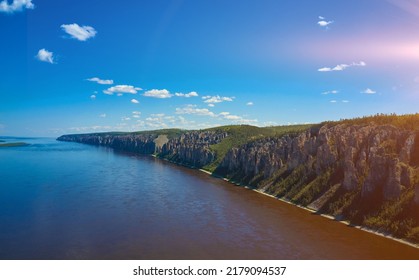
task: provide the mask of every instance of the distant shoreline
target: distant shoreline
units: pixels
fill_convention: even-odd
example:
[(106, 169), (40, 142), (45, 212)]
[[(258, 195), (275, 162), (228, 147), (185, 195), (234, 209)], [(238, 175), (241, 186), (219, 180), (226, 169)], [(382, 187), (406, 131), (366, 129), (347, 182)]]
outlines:
[(1, 143), (0, 143), (0, 147), (19, 147), (28, 146), (31, 145), (25, 142), (10, 142), (8, 143), (4, 141), (0, 140)]

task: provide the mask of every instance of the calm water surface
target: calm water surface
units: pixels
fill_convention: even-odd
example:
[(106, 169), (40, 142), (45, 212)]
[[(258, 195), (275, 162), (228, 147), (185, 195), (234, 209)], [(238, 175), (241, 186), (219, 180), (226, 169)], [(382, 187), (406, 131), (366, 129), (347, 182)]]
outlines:
[(115, 152), (111, 149), (80, 144), (58, 142), (52, 139), (18, 139), (33, 144), (26, 147), (0, 148), (0, 259), (400, 259), (419, 259), (419, 250), (387, 239), (370, 234), (318, 216), (268, 197), (233, 185), (200, 172), (178, 166), (147, 156), (137, 156)]

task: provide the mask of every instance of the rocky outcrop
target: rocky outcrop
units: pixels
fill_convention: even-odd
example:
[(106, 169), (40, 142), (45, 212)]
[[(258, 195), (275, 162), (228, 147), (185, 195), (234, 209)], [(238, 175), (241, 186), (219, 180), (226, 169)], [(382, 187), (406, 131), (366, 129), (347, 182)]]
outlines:
[(176, 138), (169, 140), (159, 151), (159, 156), (163, 157), (175, 162), (200, 168), (210, 163), (215, 160), (216, 156), (215, 152), (211, 150), (210, 146), (220, 143), (220, 142), (229, 135), (225, 132), (214, 130), (208, 130), (204, 131), (196, 131), (186, 132)]
[[(267, 179), (273, 175), (275, 171), (285, 166), (289, 172), (284, 174), (283, 179), (299, 166), (307, 166), (308, 170), (319, 176), (331, 168), (342, 175), (338, 180), (344, 189), (349, 191), (360, 189), (362, 197), (379, 194), (386, 199), (393, 199), (398, 197), (402, 189), (412, 187), (411, 172), (412, 168), (409, 164), (412, 156), (415, 139), (415, 132), (407, 131), (391, 126), (377, 126), (373, 125), (357, 126), (342, 125), (326, 125), (317, 130), (312, 129), (294, 137), (270, 138), (261, 140), (231, 149), (220, 164), (218, 171), (224, 176), (240, 173), (243, 178), (248, 178), (248, 182), (257, 175)], [(264, 189), (265, 187), (262, 183), (258, 188)]]
[(58, 138), (59, 141), (76, 142), (93, 145), (98, 145), (111, 147), (118, 150), (122, 150), (132, 152), (143, 154), (153, 154), (156, 149), (156, 145), (154, 141), (159, 135), (153, 134), (122, 134), (124, 135), (102, 133), (104, 134), (86, 134), (64, 135)]
[(56, 140), (63, 141), (76, 142), (94, 145), (108, 146), (118, 150), (121, 150), (143, 154), (157, 154), (159, 157), (166, 158), (174, 162), (197, 167), (202, 167), (214, 161), (216, 156), (215, 152), (210, 149), (210, 146), (219, 143), (229, 135), (227, 133), (219, 130), (207, 130), (203, 131), (188, 131), (183, 133), (179, 136), (168, 139), (167, 135), (155, 133), (149, 133), (137, 134), (133, 133), (127, 134), (113, 134), (109, 133), (91, 134), (63, 135)]

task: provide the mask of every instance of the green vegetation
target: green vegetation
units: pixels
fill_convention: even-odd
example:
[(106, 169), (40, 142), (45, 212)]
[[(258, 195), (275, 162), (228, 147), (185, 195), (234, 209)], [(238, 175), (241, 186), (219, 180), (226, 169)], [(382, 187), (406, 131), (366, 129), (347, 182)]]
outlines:
[(146, 134), (145, 135), (149, 134), (154, 135), (166, 135), (168, 139), (172, 139), (177, 137), (181, 135), (183, 133), (187, 131), (186, 130), (178, 129), (173, 128), (175, 129), (166, 129), (147, 131), (142, 131), (131, 133), (126, 133), (124, 134), (142, 135)]
[(377, 229), (384, 232), (390, 232), (397, 237), (404, 237), (410, 234), (414, 235), (415, 230), (412, 229), (415, 225), (414, 220), (415, 217), (412, 214), (412, 202), (414, 195), (414, 189), (406, 189), (397, 200), (384, 202), (378, 212), (369, 215), (364, 218), (363, 224), (369, 227)]
[(225, 126), (208, 129), (211, 130), (228, 133), (228, 136), (219, 143), (214, 145), (210, 146), (210, 149), (215, 152), (217, 159), (203, 168), (212, 172), (213, 172), (221, 162), (224, 157), (230, 149), (241, 146), (259, 139), (270, 137), (280, 137), (289, 134), (296, 134), (304, 131), (313, 126), (312, 123), (308, 125), (295, 125), (285, 126), (259, 127), (247, 125), (235, 125)]
[(0, 147), (14, 147), (27, 146), (30, 144), (23, 142), (16, 142), (12, 143), (4, 143), (0, 144)]
[(339, 121), (335, 122), (326, 122), (323, 124), (337, 124), (360, 125), (365, 125), (369, 124), (382, 125), (392, 125), (399, 128), (415, 131), (419, 131), (419, 113), (415, 114), (398, 115), (394, 114), (378, 114), (371, 116), (367, 116), (358, 118), (348, 119), (343, 119)]
[(309, 183), (303, 188), (301, 189), (299, 193), (292, 198), (292, 201), (298, 204), (300, 204), (306, 206), (313, 201), (322, 193), (323, 193), (329, 189), (330, 189), (330, 181), (332, 173), (332, 170), (327, 171), (321, 175), (317, 176), (314, 180)]

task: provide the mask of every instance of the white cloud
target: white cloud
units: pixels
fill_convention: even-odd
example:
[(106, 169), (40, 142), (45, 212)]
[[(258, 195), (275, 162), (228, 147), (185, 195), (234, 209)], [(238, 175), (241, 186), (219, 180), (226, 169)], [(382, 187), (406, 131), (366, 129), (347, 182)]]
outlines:
[(99, 84), (106, 85), (110, 85), (114, 83), (114, 81), (112, 80), (103, 80), (99, 78), (95, 77), (93, 78), (87, 79), (87, 81), (95, 82)]
[(97, 33), (97, 32), (93, 27), (89, 26), (79, 26), (78, 24), (74, 23), (72, 24), (62, 24), (61, 27), (65, 32), (71, 36), (71, 37), (80, 41), (85, 41), (89, 39), (90, 38), (94, 38)]
[(335, 100), (331, 100), (330, 103), (337, 103), (337, 101)]
[(253, 106), (255, 104), (252, 102), (247, 102), (246, 105), (249, 106)]
[(234, 98), (235, 97), (222, 97), (218, 95), (216, 96), (205, 96), (201, 98), (205, 100), (204, 102), (210, 104), (214, 104), (223, 102), (227, 101), (228, 102), (232, 102)]
[(156, 89), (151, 89), (153, 90), (146, 91), (143, 95), (143, 96), (156, 98), (160, 98), (162, 99), (167, 98), (171, 98), (173, 96), (168, 90), (164, 89), (160, 90)]
[(279, 124), (277, 122), (271, 121), (267, 121), (263, 123), (263, 126), (276, 126)]
[(334, 23), (332, 22), (334, 21), (327, 21), (325, 17), (321, 16), (317, 17), (319, 18), (319, 21), (317, 23), (320, 27), (328, 29), (330, 24)]
[(208, 104), (209, 107), (215, 107), (215, 105), (213, 104)]
[(163, 113), (155, 113), (157, 114), (152, 114), (149, 116), (156, 117), (165, 117), (165, 114)]
[(176, 114), (192, 114), (196, 115), (205, 116), (216, 117), (217, 115), (211, 111), (205, 108), (202, 109), (197, 107), (196, 105), (186, 105), (185, 107), (181, 108), (176, 108)]
[(129, 121), (132, 119), (129, 117), (124, 117), (123, 116), (122, 121)]
[(226, 119), (229, 120), (242, 120), (242, 117), (235, 115), (227, 115), (223, 117)]
[(106, 118), (107, 115), (104, 113), (102, 114), (100, 114), (99, 117), (104, 118)]
[[(150, 116), (146, 118), (144, 123), (143, 123), (146, 127), (155, 128), (165, 128), (169, 126), (166, 124), (166, 120), (172, 123), (174, 122), (172, 120), (175, 118), (171, 116), (165, 116), (165, 114), (151, 114)], [(137, 121), (140, 122), (142, 121)]]
[(8, 0), (2, 0), (4, 1), (0, 2), (0, 12), (11, 13), (18, 12), (16, 11), (21, 11), (25, 9), (33, 9), (36, 7), (35, 6), (32, 2), (32, 0), (12, 0), (14, 1), (10, 4), (9, 5)]
[(233, 115), (228, 112), (222, 112), (217, 115), (223, 119), (227, 120), (232, 121), (235, 123), (242, 124), (254, 124), (258, 122), (256, 119), (252, 120), (250, 119), (246, 119), (242, 117), (237, 115)]
[(139, 104), (139, 101), (136, 99), (131, 99), (131, 103), (138, 104)]
[(140, 111), (134, 111), (132, 112), (133, 116), (136, 115), (138, 116), (142, 114), (141, 113)]
[[(138, 91), (143, 89), (129, 85), (118, 85), (108, 88), (108, 89), (103, 91), (105, 94), (112, 95), (115, 93), (122, 94), (124, 93), (137, 94)], [(118, 96), (120, 96), (119, 94)]]
[(363, 61), (361, 61), (357, 63), (355, 62), (350, 65), (353, 66), (363, 66), (361, 67), (366, 66), (366, 63)]
[(342, 100), (343, 103), (349, 103), (349, 101), (347, 100)]
[(329, 21), (321, 20), (317, 22), (318, 25), (322, 27), (326, 27), (331, 24), (333, 23), (333, 21)]
[(176, 96), (180, 97), (184, 97), (188, 98), (191, 97), (195, 97), (199, 96), (197, 92), (191, 91), (193, 92), (186, 93), (188, 94), (180, 93), (175, 93)]
[(341, 64), (337, 65), (334, 67), (333, 68), (329, 67), (325, 67), (318, 69), (319, 72), (323, 72), (338, 71), (342, 71), (350, 67), (352, 67), (357, 66), (362, 67), (366, 66), (366, 63), (362, 61), (358, 62), (354, 62), (350, 64)]
[(340, 91), (334, 90), (330, 90), (332, 91), (327, 91), (320, 93), (324, 95), (332, 94), (336, 94)]
[(108, 131), (114, 129), (113, 127), (109, 126), (99, 126), (95, 125), (97, 126), (83, 127), (71, 127), (66, 130), (71, 131), (82, 132), (89, 131), (93, 131), (91, 130), (98, 131), (96, 130), (104, 131)]
[(94, 100), (95, 98), (96, 100), (96, 95), (91, 95), (90, 98)]
[(376, 91), (369, 88), (368, 88), (364, 90), (360, 93), (369, 94), (375, 94), (376, 92)]
[(53, 64), (55, 63), (54, 60), (53, 52), (51, 52), (43, 48), (39, 50), (37, 55), (36, 56), (37, 59), (41, 61)]

